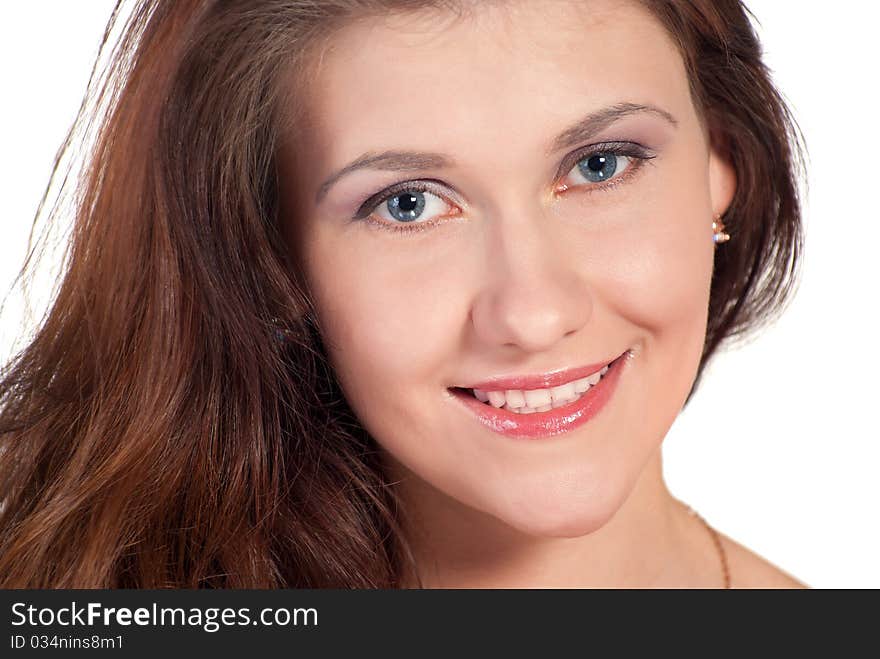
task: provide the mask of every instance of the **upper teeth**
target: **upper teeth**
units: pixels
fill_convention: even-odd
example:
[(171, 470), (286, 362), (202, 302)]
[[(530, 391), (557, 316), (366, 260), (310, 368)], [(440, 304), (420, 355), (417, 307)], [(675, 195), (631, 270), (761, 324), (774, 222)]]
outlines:
[(579, 398), (598, 382), (607, 371), (609, 367), (607, 366), (587, 377), (572, 381), (555, 387), (543, 389), (523, 390), (488, 391), (473, 389), (474, 396), (482, 402), (487, 402), (493, 406), (499, 408), (503, 407), (508, 410), (517, 413), (543, 412), (570, 403)]

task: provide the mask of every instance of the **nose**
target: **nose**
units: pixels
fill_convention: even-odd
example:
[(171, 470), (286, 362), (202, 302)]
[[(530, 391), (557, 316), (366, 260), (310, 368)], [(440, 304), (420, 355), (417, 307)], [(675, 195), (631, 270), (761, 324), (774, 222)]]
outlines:
[(583, 271), (583, 265), (566, 245), (565, 233), (551, 213), (533, 208), (531, 212), (507, 212), (502, 220), (486, 222), (483, 280), (481, 287), (473, 302), (471, 313), (474, 330), (482, 343), (498, 346), (515, 347), (528, 352), (548, 351), (563, 338), (573, 334), (586, 325), (592, 315), (593, 297)]

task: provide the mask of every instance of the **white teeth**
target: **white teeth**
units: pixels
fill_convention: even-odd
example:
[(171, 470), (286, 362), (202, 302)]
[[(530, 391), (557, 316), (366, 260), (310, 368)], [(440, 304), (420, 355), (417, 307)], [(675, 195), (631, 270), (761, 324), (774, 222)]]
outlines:
[(490, 391), (486, 393), (488, 394), (489, 401), (492, 406), (500, 408), (504, 405), (506, 401), (504, 393), (499, 391)]
[(556, 387), (554, 387), (549, 390), (551, 398), (554, 403), (562, 401), (573, 400), (577, 395), (573, 381)]
[(524, 413), (543, 412), (566, 405), (578, 399), (600, 380), (603, 375), (608, 371), (609, 366), (605, 366), (599, 371), (587, 377), (554, 387), (546, 389), (522, 390), (489, 391), (474, 389), (473, 393), (476, 398), (497, 408), (502, 408), (514, 413)]
[(578, 380), (574, 381), (574, 388), (576, 393), (584, 393), (590, 388), (591, 384), (589, 381), (589, 378), (583, 378)]
[[(545, 406), (549, 406), (551, 402), (551, 393), (549, 389), (538, 389), (536, 390), (527, 390), (523, 392), (526, 405), (533, 408), (541, 408)], [(510, 403), (510, 398), (508, 398), (508, 402)], [(506, 392), (509, 394), (513, 392)]]

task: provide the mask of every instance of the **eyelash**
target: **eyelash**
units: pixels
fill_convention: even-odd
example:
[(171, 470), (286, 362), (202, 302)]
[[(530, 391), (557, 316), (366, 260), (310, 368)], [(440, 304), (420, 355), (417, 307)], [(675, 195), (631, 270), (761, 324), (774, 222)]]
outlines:
[[(621, 175), (613, 177), (604, 183), (584, 184), (564, 188), (577, 190), (587, 188), (583, 193), (590, 194), (607, 190), (627, 182), (637, 174), (645, 164), (657, 156), (639, 144), (626, 142), (610, 142), (590, 146), (571, 153), (564, 161), (562, 176), (566, 176), (579, 162), (597, 154), (611, 154), (633, 159)], [(447, 220), (439, 219), (423, 222), (406, 223), (402, 222), (393, 224), (373, 218), (373, 213), (379, 206), (400, 193), (410, 191), (431, 192), (445, 200), (445, 195), (439, 190), (444, 186), (437, 181), (430, 180), (400, 182), (371, 196), (361, 204), (353, 219), (366, 221), (370, 226), (395, 233), (409, 234), (430, 229)], [(449, 218), (449, 213), (442, 218)]]

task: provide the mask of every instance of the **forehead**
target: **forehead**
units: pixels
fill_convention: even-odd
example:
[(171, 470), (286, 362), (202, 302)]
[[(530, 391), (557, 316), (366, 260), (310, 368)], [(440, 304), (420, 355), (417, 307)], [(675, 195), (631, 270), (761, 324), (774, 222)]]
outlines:
[(540, 141), (546, 147), (547, 127), (563, 125), (591, 110), (625, 101), (656, 104), (674, 111), (690, 100), (683, 62), (666, 30), (641, 3), (621, 0), (511, 1), (471, 3), (462, 15), (435, 9), (386, 15), (355, 21), (331, 34), (320, 53), (314, 81), (305, 97), (311, 140), (320, 140), (321, 154), (335, 164), (372, 149), (394, 146), (435, 150), (444, 145), (463, 147), (463, 141), (502, 144), (514, 134), (520, 142)]

